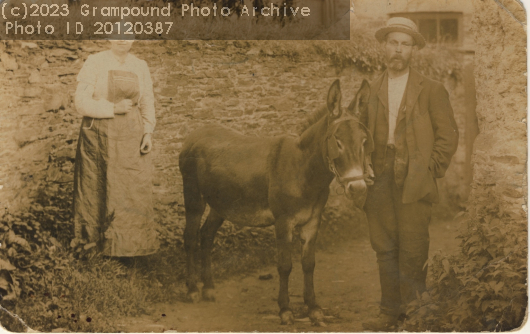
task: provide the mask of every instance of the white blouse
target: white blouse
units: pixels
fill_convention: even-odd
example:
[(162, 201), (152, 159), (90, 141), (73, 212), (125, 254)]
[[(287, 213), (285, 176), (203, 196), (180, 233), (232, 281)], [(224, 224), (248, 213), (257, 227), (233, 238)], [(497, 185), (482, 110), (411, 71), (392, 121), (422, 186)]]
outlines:
[(77, 80), (78, 84), (75, 96), (75, 105), (77, 110), (82, 116), (86, 116), (94, 118), (114, 118), (114, 104), (107, 100), (108, 94), (108, 74), (109, 70), (121, 70), (135, 73), (139, 79), (140, 94), (139, 99), (139, 108), (144, 124), (144, 133), (152, 133), (156, 123), (154, 101), (153, 85), (149, 69), (146, 62), (129, 53), (122, 64), (115, 56), (111, 50), (106, 50), (88, 57), (78, 75)]

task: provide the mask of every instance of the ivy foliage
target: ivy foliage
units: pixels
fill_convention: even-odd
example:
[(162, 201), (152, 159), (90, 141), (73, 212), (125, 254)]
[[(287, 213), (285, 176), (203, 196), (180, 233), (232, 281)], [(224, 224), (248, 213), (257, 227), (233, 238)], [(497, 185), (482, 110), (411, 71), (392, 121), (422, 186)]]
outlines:
[[(353, 67), (365, 75), (369, 75), (380, 73), (386, 69), (383, 46), (374, 38), (375, 30), (359, 25), (353, 26), (350, 30), (350, 40), (330, 40), (306, 41), (295, 43), (290, 43), (286, 41), (261, 41), (235, 42), (238, 47), (259, 48), (262, 56), (277, 57), (284, 57), (293, 62), (303, 62), (316, 55), (329, 59), (338, 75), (342, 69)], [(450, 78), (458, 81), (462, 81), (463, 61), (463, 54), (454, 49), (435, 45), (429, 45), (415, 53), (411, 66), (421, 73), (433, 79), (440, 81)]]
[(458, 255), (448, 256), (439, 253), (432, 257), (429, 262), (431, 273), (431, 288), (409, 306), (410, 317), (407, 321), (407, 330), (416, 331), (507, 331), (520, 327), (525, 317), (527, 304), (527, 263), (528, 247), (527, 236), (528, 230), (525, 218), (503, 210), (499, 199), (491, 191), (478, 197), (470, 205), (479, 208), (475, 213), (468, 212), (463, 216), (467, 221), (467, 228), (461, 235), (461, 251)]

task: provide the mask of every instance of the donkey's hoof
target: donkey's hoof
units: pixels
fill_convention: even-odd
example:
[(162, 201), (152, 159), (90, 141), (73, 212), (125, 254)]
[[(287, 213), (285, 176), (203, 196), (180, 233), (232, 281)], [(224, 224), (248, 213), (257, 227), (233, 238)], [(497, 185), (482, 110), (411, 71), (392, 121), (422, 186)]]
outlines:
[(294, 316), (291, 310), (289, 309), (287, 309), (280, 312), (281, 324), (284, 325), (293, 325), (294, 323)]
[(198, 303), (200, 301), (200, 297), (199, 292), (195, 291), (196, 292), (189, 292), (187, 295), (187, 302), (192, 303)]
[(208, 289), (208, 288), (202, 290), (202, 297), (204, 301), (208, 301), (213, 302), (216, 300), (214, 289)]
[(309, 315), (311, 322), (314, 326), (326, 327), (326, 325), (324, 321), (324, 315), (321, 309), (322, 308), (317, 307), (310, 310)]

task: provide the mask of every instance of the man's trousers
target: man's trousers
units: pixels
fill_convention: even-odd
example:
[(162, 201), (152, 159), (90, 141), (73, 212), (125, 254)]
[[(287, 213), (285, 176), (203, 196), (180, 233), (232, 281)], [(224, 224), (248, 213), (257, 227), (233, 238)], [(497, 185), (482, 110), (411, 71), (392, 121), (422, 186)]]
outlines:
[(403, 188), (396, 185), (394, 178), (394, 169), (395, 149), (389, 147), (387, 151), (384, 172), (376, 177), (374, 185), (369, 187), (365, 210), (368, 220), (371, 245), (376, 252), (379, 270), (382, 295), (381, 300), (381, 313), (398, 316), (404, 310), (400, 308), (416, 298), (416, 293), (425, 291), (426, 272), (423, 268), (428, 257), (429, 241), (429, 234), (428, 227), (431, 217), (432, 203), (421, 201), (408, 204), (402, 204), (402, 194)]

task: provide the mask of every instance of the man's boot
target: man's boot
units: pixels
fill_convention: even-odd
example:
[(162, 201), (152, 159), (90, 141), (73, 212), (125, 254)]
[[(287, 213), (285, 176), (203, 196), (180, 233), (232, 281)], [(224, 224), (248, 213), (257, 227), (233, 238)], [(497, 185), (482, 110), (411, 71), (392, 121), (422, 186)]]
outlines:
[(380, 313), (377, 317), (367, 322), (362, 324), (364, 330), (375, 332), (386, 332), (397, 331), (398, 327), (398, 315), (391, 315)]

